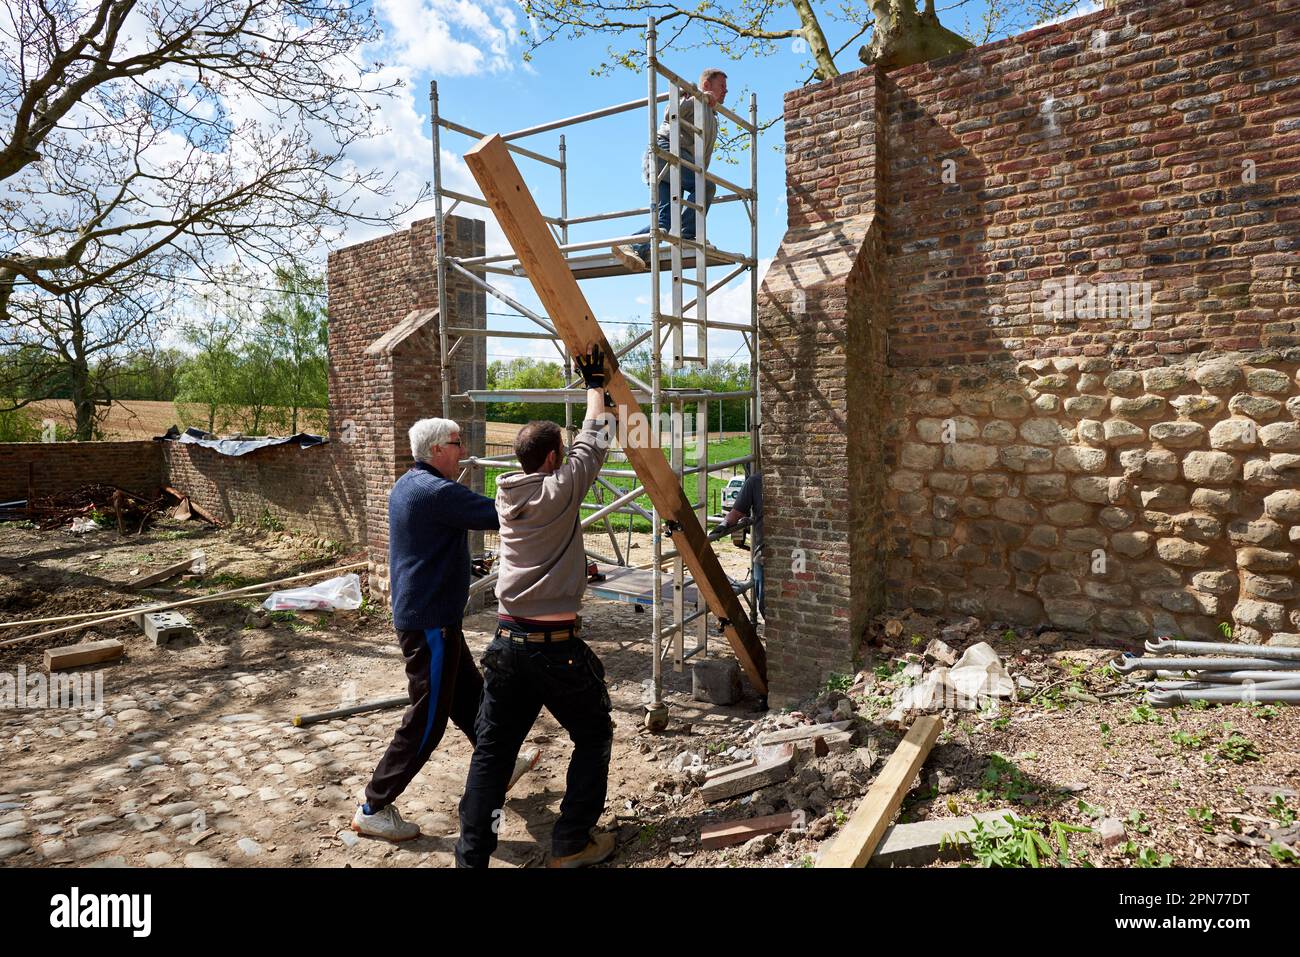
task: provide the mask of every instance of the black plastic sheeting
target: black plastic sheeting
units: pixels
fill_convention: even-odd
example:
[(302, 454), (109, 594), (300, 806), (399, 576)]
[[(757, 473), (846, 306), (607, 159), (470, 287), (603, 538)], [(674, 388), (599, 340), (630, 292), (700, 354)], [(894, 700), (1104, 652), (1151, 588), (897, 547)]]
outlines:
[(212, 449), (220, 454), (231, 456), (241, 456), (265, 447), (294, 443), (303, 449), (327, 443), (328, 439), (322, 436), (305, 433), (301, 433), (281, 438), (273, 437), (238, 439), (219, 439), (199, 429), (189, 428), (182, 434), (176, 426), (172, 426), (165, 435), (155, 438), (155, 441), (173, 441), (185, 444), (194, 444)]

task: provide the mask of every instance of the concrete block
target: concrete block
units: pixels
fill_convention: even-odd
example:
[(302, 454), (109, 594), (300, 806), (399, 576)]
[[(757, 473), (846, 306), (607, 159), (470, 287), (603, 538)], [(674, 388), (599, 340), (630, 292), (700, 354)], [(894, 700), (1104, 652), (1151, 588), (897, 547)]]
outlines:
[(888, 829), (868, 863), (869, 867), (923, 866), (939, 860), (958, 860), (968, 855), (967, 848), (948, 847), (939, 852), (945, 836), (954, 836), (960, 832), (973, 830), (977, 820), (983, 822), (986, 829), (1005, 832), (1010, 829), (1004, 818), (1009, 814), (1016, 816), (1014, 810), (1007, 808), (963, 817), (893, 825)]
[(692, 696), (694, 700), (720, 705), (731, 705), (740, 699), (742, 693), (741, 674), (738, 662), (733, 659), (714, 659), (695, 662), (692, 667)]
[(153, 640), (157, 647), (162, 647), (174, 639), (194, 636), (193, 629), (185, 615), (172, 611), (146, 613), (136, 616), (135, 620), (146, 636)]

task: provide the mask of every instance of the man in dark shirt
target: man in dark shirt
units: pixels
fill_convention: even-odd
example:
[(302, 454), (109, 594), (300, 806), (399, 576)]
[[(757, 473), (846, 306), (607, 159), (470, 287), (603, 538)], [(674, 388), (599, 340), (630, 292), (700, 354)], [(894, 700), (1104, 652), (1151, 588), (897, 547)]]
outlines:
[[(366, 788), (366, 802), (357, 809), (351, 827), (357, 833), (394, 840), (409, 840), (420, 834), (418, 825), (404, 821), (393, 804), (424, 765), (442, 738), (448, 717), (475, 743), (474, 725), (484, 685), (464, 639), (461, 622), (468, 597), (471, 572), (468, 530), (496, 530), (499, 526), (494, 502), (455, 482), (462, 446), (458, 424), (448, 419), (432, 418), (418, 421), (409, 431), (414, 464), (395, 484), (389, 495), (389, 566), (394, 627), (403, 653), (411, 703)], [(512, 783), (537, 760), (536, 750), (521, 756)]]
[(721, 528), (733, 526), (746, 517), (750, 517), (753, 535), (752, 542), (754, 599), (760, 613), (765, 617), (764, 574), (763, 570), (764, 554), (762, 478), (758, 473), (752, 473), (745, 481), (730, 512), (724, 518)]

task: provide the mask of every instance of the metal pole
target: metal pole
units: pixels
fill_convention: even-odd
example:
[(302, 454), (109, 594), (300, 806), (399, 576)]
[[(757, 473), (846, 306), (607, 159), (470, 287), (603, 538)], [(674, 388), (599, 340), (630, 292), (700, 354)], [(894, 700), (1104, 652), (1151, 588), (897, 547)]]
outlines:
[(442, 202), (442, 183), (440, 158), (439, 109), (437, 81), (430, 81), (431, 130), (434, 170), (435, 236), (436, 278), (439, 319), (440, 374), (441, 382), (442, 417), (451, 418), (450, 352), (447, 329), (449, 324), (446, 267), (445, 223)]
[[(655, 20), (650, 16), (647, 23), (646, 41), (647, 57), (647, 106), (650, 207), (652, 211), (649, 236), (652, 335), (651, 374), (652, 431), (659, 427), (661, 362), (659, 320), (660, 303), (659, 280), (658, 178), (656, 174), (655, 147), (657, 136), (656, 41)], [(661, 574), (662, 544), (658, 508), (652, 508), (651, 526), (653, 563), (652, 582), (652, 662), (653, 698), (650, 708), (660, 711), (663, 707), (662, 653), (660, 632), (662, 627)]]
[[(699, 498), (699, 507), (697, 515), (702, 527), (707, 531), (708, 517), (709, 451), (707, 413), (701, 417), (697, 406), (694, 434), (699, 450), (697, 458), (697, 494)], [(698, 621), (697, 628), (696, 653), (702, 656), (707, 653), (708, 625), (707, 604), (703, 602), (697, 587), (697, 603), (705, 606), (697, 609)], [(702, 442), (700, 425), (704, 426)]]
[[(670, 627), (673, 637), (673, 670), (680, 674), (684, 667), (684, 635), (685, 631), (684, 588), (685, 566), (680, 554), (673, 561), (672, 614)], [(680, 399), (672, 403), (670, 428), (671, 444), (670, 458), (673, 471), (680, 486), (682, 480), (682, 471), (684, 467), (684, 404)]]
[(749, 204), (751, 223), (751, 259), (750, 294), (751, 304), (750, 321), (755, 330), (750, 341), (750, 388), (752, 399), (747, 400), (747, 406), (751, 401), (753, 410), (748, 422), (751, 440), (751, 454), (754, 460), (753, 467), (756, 473), (761, 474), (760, 430), (761, 426), (761, 401), (758, 379), (758, 370), (760, 358), (760, 345), (757, 331), (759, 282), (758, 269), (758, 150), (758, 116), (756, 93), (751, 93), (750, 107), (751, 137), (751, 185), (752, 197)]

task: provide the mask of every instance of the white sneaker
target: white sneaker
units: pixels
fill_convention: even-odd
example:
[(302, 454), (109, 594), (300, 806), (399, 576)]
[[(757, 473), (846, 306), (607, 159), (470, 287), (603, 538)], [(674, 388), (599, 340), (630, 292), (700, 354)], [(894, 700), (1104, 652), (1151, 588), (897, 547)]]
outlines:
[(522, 777), (536, 766), (540, 758), (540, 750), (536, 748), (529, 748), (521, 751), (517, 757), (513, 771), (507, 787), (508, 793)]
[(421, 835), (419, 825), (404, 821), (394, 805), (389, 805), (372, 814), (366, 814), (363, 806), (358, 806), (351, 823), (351, 829), (359, 834), (399, 842), (413, 839)]

